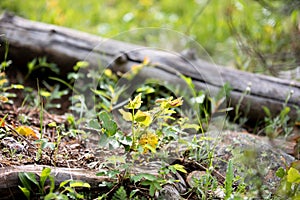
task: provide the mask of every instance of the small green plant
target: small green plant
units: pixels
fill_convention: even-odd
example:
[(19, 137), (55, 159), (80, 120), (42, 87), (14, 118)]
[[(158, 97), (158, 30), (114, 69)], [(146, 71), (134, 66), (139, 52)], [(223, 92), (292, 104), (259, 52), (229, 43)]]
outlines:
[(25, 79), (26, 81), (29, 77), (34, 71), (41, 70), (49, 69), (52, 72), (58, 75), (60, 71), (58, 67), (54, 63), (50, 63), (48, 62), (46, 57), (39, 57), (34, 59), (30, 62), (27, 65), (28, 72), (27, 73), (25, 77)]
[[(19, 186), (19, 187), (27, 199), (31, 199), (31, 195), (34, 194), (40, 197), (44, 197), (45, 200), (56, 199), (69, 199), (69, 197), (77, 199), (84, 199), (84, 195), (78, 193), (76, 190), (77, 187), (84, 188), (90, 188), (90, 185), (81, 181), (66, 180), (61, 183), (57, 189), (55, 189), (55, 181), (54, 176), (51, 175), (51, 169), (49, 168), (44, 168), (41, 173), (38, 181), (35, 174), (31, 172), (22, 172), (18, 175), (21, 182), (23, 186)], [(49, 185), (45, 185), (47, 180), (49, 181)], [(37, 187), (37, 192), (36, 190)]]
[(233, 165), (232, 160), (229, 160), (226, 173), (225, 186), (225, 199), (229, 199), (233, 192), (233, 184), (234, 178)]
[(177, 112), (172, 109), (173, 108), (180, 106), (183, 102), (182, 98), (178, 98), (173, 101), (173, 97), (166, 99), (160, 99), (156, 100), (156, 106), (152, 109), (147, 111), (143, 111), (139, 110), (142, 104), (141, 96), (142, 98), (142, 93), (139, 93), (134, 99), (129, 101), (129, 103), (123, 107), (129, 111), (121, 109), (119, 111), (122, 115), (125, 120), (131, 122), (131, 126), (132, 142), (131, 149), (135, 151), (140, 147), (142, 147), (142, 151), (146, 152), (149, 150), (156, 153), (155, 149), (158, 143), (159, 139), (163, 137), (163, 135), (158, 135), (154, 133), (151, 129), (149, 129), (150, 125), (157, 121), (157, 129), (161, 129), (168, 120), (175, 120), (171, 115)]
[(214, 198), (214, 193), (213, 195), (212, 191), (216, 191), (218, 187), (218, 182), (216, 178), (209, 172), (207, 172), (198, 178), (193, 178), (194, 184), (195, 184), (194, 188), (198, 198), (201, 199), (210, 199)]
[[(24, 86), (19, 84), (9, 84), (9, 82), (7, 78), (6, 79), (6, 74), (5, 72), (6, 68), (10, 66), (12, 62), (10, 61), (11, 60), (7, 61), (8, 49), (8, 44), (6, 41), (5, 46), (5, 50), (4, 61), (1, 62), (0, 67), (0, 106), (2, 102), (3, 103), (11, 103), (12, 105), (13, 101), (9, 99), (12, 98), (16, 97), (16, 94), (14, 93), (8, 92), (9, 90), (14, 89), (24, 89)], [(1, 38), (1, 34), (0, 36)]]
[(196, 112), (195, 113), (200, 129), (201, 133), (204, 133), (205, 131), (203, 125), (208, 126), (209, 122), (210, 116), (209, 108), (205, 107), (204, 103), (206, 96), (206, 94), (202, 91), (197, 91), (193, 82), (192, 83), (192, 79), (183, 75), (181, 75), (181, 78), (184, 80), (188, 87), (192, 97), (191, 96), (191, 101), (190, 103), (192, 107)]
[(160, 191), (161, 190), (163, 185), (168, 184), (172, 184), (178, 180), (174, 180), (170, 179), (171, 180), (166, 179), (166, 176), (170, 174), (171, 171), (171, 173), (175, 173), (178, 171), (182, 173), (187, 173), (183, 165), (178, 164), (174, 164), (174, 165), (167, 166), (163, 166), (159, 171), (159, 175), (157, 176), (156, 176), (152, 174), (144, 173), (137, 174), (130, 177), (131, 181), (133, 181), (135, 185), (138, 183), (143, 186), (149, 187), (149, 194), (152, 198), (153, 197), (156, 191)]
[(114, 194), (112, 198), (112, 200), (127, 200), (128, 198), (126, 191), (122, 185)]
[[(242, 94), (236, 106), (235, 107), (235, 113), (233, 121), (234, 123), (238, 123), (240, 126), (244, 124), (245, 123), (247, 119), (245, 117), (241, 117), (240, 108), (240, 107), (246, 96), (250, 94), (251, 90), (252, 83), (250, 82), (249, 81), (248, 85), (245, 90)], [(245, 115), (246, 117), (246, 112)]]
[(154, 196), (155, 192), (161, 190), (162, 188), (162, 184), (166, 184), (166, 180), (165, 179), (160, 177), (156, 177), (155, 175), (144, 173), (142, 173), (131, 177), (131, 179), (135, 184), (139, 181), (142, 186), (146, 186), (149, 187), (149, 194), (152, 198)]
[(48, 110), (52, 108), (59, 109), (61, 108), (61, 104), (59, 103), (54, 103), (54, 100), (59, 100), (63, 98), (63, 96), (67, 95), (69, 92), (69, 90), (65, 89), (64, 90), (60, 90), (60, 85), (56, 84), (55, 86), (51, 86), (47, 83), (44, 81), (43, 83), (47, 89), (41, 89), (38, 94), (44, 98), (44, 106), (45, 110)]
[(290, 125), (290, 119), (289, 115), (290, 111), (290, 107), (287, 106), (287, 103), (293, 93), (292, 90), (287, 97), (282, 109), (278, 115), (274, 117), (272, 115), (270, 111), (267, 107), (263, 107), (263, 109), (266, 115), (265, 120), (264, 118), (265, 124), (265, 132), (267, 136), (271, 138), (275, 138), (280, 135), (284, 136), (285, 137), (289, 135), (292, 131), (294, 126)]
[(14, 89), (24, 89), (24, 86), (19, 84), (9, 84), (8, 80), (7, 80), (5, 72), (1, 72), (0, 70), (0, 102), (13, 104), (13, 101), (9, 99), (17, 97), (15, 93), (11, 92), (9, 92), (9, 90)]
[[(229, 95), (231, 88), (229, 84), (225, 83), (224, 85), (215, 96), (209, 96), (209, 91), (198, 90), (190, 77), (187, 77), (183, 75), (179, 75), (185, 82), (189, 90), (188, 94), (186, 93), (182, 95), (188, 102), (188, 104), (191, 108), (191, 114), (187, 116), (190, 120), (196, 118), (201, 133), (205, 133), (208, 128), (213, 122), (217, 122), (218, 121), (213, 119), (215, 114), (220, 116), (220, 113), (224, 113), (225, 118), (229, 110), (230, 112), (233, 108), (229, 107), (223, 108), (226, 104), (226, 100)], [(212, 124), (217, 127), (223, 128), (223, 124), (222, 122), (218, 124)]]
[(295, 200), (300, 199), (300, 180), (299, 161), (295, 161), (290, 167), (288, 167), (285, 169), (281, 167), (276, 172), (277, 178), (278, 176), (281, 180), (280, 185), (276, 193), (279, 198), (286, 199), (291, 199)]

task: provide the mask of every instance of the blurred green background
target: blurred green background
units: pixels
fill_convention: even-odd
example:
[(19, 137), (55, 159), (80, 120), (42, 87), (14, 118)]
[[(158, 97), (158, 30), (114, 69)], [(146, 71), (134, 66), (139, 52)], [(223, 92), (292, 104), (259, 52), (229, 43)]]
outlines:
[[(122, 32), (137, 28), (150, 27), (162, 27), (175, 30), (191, 37), (203, 46), (216, 63), (256, 73), (262, 73), (277, 76), (279, 71), (292, 69), (298, 66), (300, 49), (299, 36), (299, 5), (298, 0), (191, 0), (184, 1), (180, 0), (139, 0), (127, 1), (105, 0), (0, 0), (0, 11), (8, 10), (26, 18), (68, 27), (110, 38), (115, 36)], [(166, 38), (166, 42), (175, 45), (177, 41), (170, 41)], [(141, 37), (140, 40), (146, 39)]]

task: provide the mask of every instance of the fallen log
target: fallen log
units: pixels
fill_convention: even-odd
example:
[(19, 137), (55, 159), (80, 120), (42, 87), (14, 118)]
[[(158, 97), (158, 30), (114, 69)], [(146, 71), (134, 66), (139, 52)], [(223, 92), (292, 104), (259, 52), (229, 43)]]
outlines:
[[(4, 56), (4, 45), (5, 41), (9, 41), (9, 53), (8, 58), (15, 62), (24, 64), (36, 57), (43, 56), (47, 56), (48, 60), (59, 65), (62, 75), (70, 72), (75, 63), (80, 60), (86, 60), (92, 65), (98, 65), (100, 61), (103, 66), (110, 66), (116, 72), (125, 72), (131, 70), (132, 65), (141, 64), (146, 56), (156, 66), (153, 68), (144, 68), (139, 74), (142, 80), (148, 78), (156, 78), (166, 83), (183, 83), (181, 78), (177, 77), (179, 73), (192, 78), (193, 82), (197, 89), (203, 89), (215, 94), (226, 82), (230, 83), (232, 90), (230, 94), (230, 98), (227, 102), (234, 106), (238, 104), (241, 98), (243, 97), (239, 108), (251, 122), (257, 122), (265, 117), (265, 113), (262, 108), (264, 106), (268, 107), (273, 115), (277, 115), (280, 111), (289, 94), (292, 94), (287, 104), (291, 109), (289, 115), (292, 119), (296, 119), (297, 115), (297, 111), (296, 107), (300, 107), (300, 83), (295, 81), (279, 79), (278, 78), (244, 72), (213, 64), (189, 55), (155, 49), (107, 39), (62, 27), (27, 20), (11, 14), (5, 13), (0, 17), (0, 36), (0, 53)], [(245, 96), (244, 94), (248, 86), (251, 86), (251, 93)], [(228, 114), (234, 116), (236, 112), (232, 111)]]
[(90, 170), (82, 169), (76, 169), (66, 168), (54, 167), (39, 165), (24, 165), (22, 166), (14, 166), (10, 167), (0, 168), (0, 195), (1, 193), (0, 199), (4, 200), (5, 199), (25, 199), (25, 197), (22, 193), (22, 191), (17, 187), (22, 186), (19, 177), (19, 172), (24, 172), (28, 173), (29, 172), (34, 173), (37, 177), (41, 175), (42, 169), (46, 167), (51, 168), (51, 176), (55, 177), (55, 183), (57, 189), (60, 183), (66, 180), (79, 180), (86, 183), (90, 183), (91, 188), (86, 190), (91, 193), (95, 192), (95, 190), (99, 192), (99, 184), (104, 181), (108, 181), (112, 182), (113, 180), (107, 177), (103, 176), (97, 176), (95, 172)]

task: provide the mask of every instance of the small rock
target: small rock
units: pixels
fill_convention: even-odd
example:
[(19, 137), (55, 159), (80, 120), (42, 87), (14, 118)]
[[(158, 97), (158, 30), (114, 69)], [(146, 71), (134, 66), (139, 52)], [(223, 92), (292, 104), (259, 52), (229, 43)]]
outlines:
[(186, 181), (191, 188), (197, 187), (195, 182), (194, 179), (199, 179), (203, 176), (207, 174), (206, 173), (205, 171), (191, 171), (193, 172), (189, 173), (186, 179)]

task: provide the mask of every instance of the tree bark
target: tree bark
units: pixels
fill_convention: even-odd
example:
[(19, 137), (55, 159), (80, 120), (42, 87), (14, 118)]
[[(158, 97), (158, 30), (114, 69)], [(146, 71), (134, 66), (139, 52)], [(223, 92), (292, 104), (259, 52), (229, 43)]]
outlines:
[[(139, 74), (140, 80), (144, 80), (148, 78), (155, 78), (160, 80), (165, 83), (186, 85), (179, 76), (179, 73), (192, 78), (193, 82), (198, 90), (202, 89), (214, 94), (223, 87), (227, 81), (232, 89), (230, 96), (227, 100), (228, 106), (235, 106), (240, 104), (239, 110), (245, 114), (250, 122), (255, 122), (262, 119), (266, 116), (262, 108), (264, 106), (270, 109), (271, 113), (275, 115), (281, 111), (288, 95), (293, 93), (287, 104), (291, 109), (289, 115), (292, 119), (296, 119), (297, 115), (296, 108), (300, 106), (300, 83), (293, 81), (280, 79), (263, 75), (259, 75), (240, 71), (213, 64), (197, 58), (178, 53), (164, 51), (140, 46), (113, 40), (109, 40), (93, 35), (58, 26), (31, 21), (4, 12), (0, 19), (0, 35), (5, 35), (0, 38), (1, 45), (0, 50), (1, 55), (4, 55), (4, 45), (5, 41), (9, 41), (9, 58), (20, 65), (26, 66), (27, 62), (38, 56), (47, 56), (48, 60), (52, 62), (57, 63), (64, 75), (73, 70), (72, 68), (77, 61), (82, 60), (86, 60), (92, 65), (98, 65), (100, 61), (103, 66), (109, 66), (115, 72), (126, 72), (130, 70), (133, 65), (141, 64), (146, 56), (155, 67), (149, 67), (143, 68)], [(250, 94), (245, 95), (246, 87), (251, 87)], [(236, 111), (232, 111), (228, 114), (234, 117)]]

